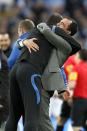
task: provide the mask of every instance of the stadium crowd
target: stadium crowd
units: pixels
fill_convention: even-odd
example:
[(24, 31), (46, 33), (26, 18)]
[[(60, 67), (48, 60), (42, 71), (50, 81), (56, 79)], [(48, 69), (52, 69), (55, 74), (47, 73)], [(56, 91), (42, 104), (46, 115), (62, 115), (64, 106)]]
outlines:
[[(67, 85), (70, 89), (72, 95), (73, 93), (73, 97), (74, 99), (72, 103), (72, 97), (68, 100), (63, 100), (62, 96), (57, 94), (57, 92), (56, 91), (50, 101), (50, 110), (49, 114), (54, 128), (54, 131), (73, 131), (71, 124), (72, 123), (70, 117), (74, 117), (72, 118), (76, 120), (76, 119), (80, 119), (80, 120), (77, 124), (77, 125), (81, 124), (81, 128), (83, 126), (84, 130), (87, 131), (87, 79), (86, 81), (87, 71), (87, 0), (0, 0), (0, 127), (0, 131), (4, 131), (4, 123), (6, 122), (8, 115), (8, 108), (9, 103), (8, 99), (9, 85), (9, 72), (6, 60), (10, 55), (14, 44), (18, 37), (17, 30), (18, 24), (20, 20), (27, 19), (25, 18), (30, 19), (34, 21), (35, 25), (39, 24), (41, 22), (46, 22), (47, 18), (53, 13), (55, 12), (60, 13), (63, 17), (65, 16), (74, 18), (77, 21), (78, 25), (78, 31), (76, 35), (73, 37), (80, 43), (82, 47), (82, 50), (69, 58), (64, 65), (64, 67), (67, 79)], [(77, 98), (82, 97), (80, 98), (85, 98), (86, 100), (85, 102), (80, 100), (81, 99), (75, 99), (75, 97)], [(79, 114), (82, 115), (82, 117), (84, 113), (84, 118), (83, 118), (79, 118)], [(77, 107), (73, 107), (76, 105), (74, 104), (77, 104), (79, 109), (77, 111)], [(5, 66), (4, 70), (2, 69), (3, 65)], [(83, 109), (85, 111), (81, 114), (80, 114), (81, 113)], [(4, 56), (2, 60), (1, 56)], [(84, 106), (84, 109), (80, 108)], [(18, 131), (22, 131), (19, 128)]]

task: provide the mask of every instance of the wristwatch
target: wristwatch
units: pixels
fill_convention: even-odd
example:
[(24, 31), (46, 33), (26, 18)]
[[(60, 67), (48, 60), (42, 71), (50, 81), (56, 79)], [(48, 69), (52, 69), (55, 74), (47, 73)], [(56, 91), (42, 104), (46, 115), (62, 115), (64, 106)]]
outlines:
[(24, 47), (23, 41), (22, 40), (18, 42), (20, 47), (22, 47), (20, 48)]

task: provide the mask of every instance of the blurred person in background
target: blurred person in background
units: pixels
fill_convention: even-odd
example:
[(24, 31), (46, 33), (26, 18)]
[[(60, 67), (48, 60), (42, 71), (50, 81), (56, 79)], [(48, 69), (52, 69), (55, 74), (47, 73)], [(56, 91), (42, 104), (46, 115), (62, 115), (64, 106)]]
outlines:
[(64, 69), (67, 77), (67, 81), (68, 81), (68, 77), (71, 72), (73, 69), (76, 63), (75, 59), (77, 58), (76, 55), (77, 54), (70, 56), (64, 64)]
[[(57, 129), (58, 131), (62, 131), (64, 128), (65, 124), (70, 117), (72, 105), (72, 97), (70, 101), (70, 98), (69, 100), (65, 100), (63, 101), (61, 113), (58, 119), (58, 125)], [(78, 53), (76, 53), (76, 54), (69, 57), (64, 64), (64, 68), (66, 75), (67, 81), (67, 85), (68, 83), (68, 79), (70, 74), (77, 63), (78, 59)]]
[(75, 131), (80, 131), (83, 126), (86, 131), (87, 129), (87, 122), (86, 124), (87, 118), (87, 51), (86, 49), (82, 49), (77, 55), (77, 59), (76, 64), (72, 71), (69, 75), (68, 80), (69, 81), (68, 85), (71, 90), (73, 90), (73, 103), (71, 116), (73, 129)]
[(9, 85), (9, 79), (8, 74), (9, 74), (7, 62), (7, 59), (5, 55), (2, 50), (2, 44), (0, 40), (0, 131), (4, 131), (5, 123), (7, 119), (8, 115), (8, 109), (9, 111), (8, 106), (8, 102), (9, 104), (8, 99)]
[(7, 57), (8, 58), (9, 57), (12, 50), (11, 45), (11, 41), (10, 37), (8, 33), (0, 33), (0, 42), (2, 45), (2, 50)]

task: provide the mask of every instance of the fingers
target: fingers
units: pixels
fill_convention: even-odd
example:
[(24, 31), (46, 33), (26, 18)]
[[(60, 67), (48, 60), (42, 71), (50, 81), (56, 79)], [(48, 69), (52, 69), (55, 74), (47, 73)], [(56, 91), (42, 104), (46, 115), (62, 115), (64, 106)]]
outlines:
[(31, 54), (31, 49), (29, 47), (28, 49)]
[(35, 47), (31, 47), (32, 50), (36, 52), (37, 52), (37, 49)]
[(33, 41), (38, 39), (36, 38), (32, 38)]
[[(39, 50), (39, 46), (34, 42), (30, 42), (32, 43), (28, 45), (27, 43), (27, 46), (30, 46), (28, 47), (35, 51), (38, 51)], [(37, 38), (32, 38), (35, 39)]]
[(35, 41), (38, 39), (35, 38), (30, 39), (32, 40), (31, 45), (32, 46), (38, 50), (39, 50), (39, 47)]
[(39, 46), (35, 43), (33, 42), (31, 46), (36, 49), (39, 50)]
[(25, 40), (25, 45), (29, 50), (30, 54), (32, 49), (34, 52), (35, 50), (35, 52), (39, 50), (39, 47), (37, 43), (35, 43), (35, 40), (38, 40), (35, 38), (31, 38), (33, 39)]
[(32, 44), (28, 46), (27, 44), (27, 49), (28, 47), (30, 54), (31, 52), (31, 50), (35, 51), (35, 52), (39, 50), (39, 46), (37, 44), (33, 43)]

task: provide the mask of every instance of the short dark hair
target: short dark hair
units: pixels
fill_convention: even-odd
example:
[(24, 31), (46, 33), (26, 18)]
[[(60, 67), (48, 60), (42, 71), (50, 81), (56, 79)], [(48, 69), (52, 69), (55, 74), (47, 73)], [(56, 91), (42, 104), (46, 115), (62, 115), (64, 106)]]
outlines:
[(69, 35), (73, 36), (76, 32), (77, 34), (78, 27), (77, 23), (74, 19), (70, 18), (68, 19), (72, 21), (73, 22), (69, 25), (68, 30), (71, 31), (71, 34)]
[(50, 25), (55, 25), (60, 22), (63, 18), (59, 13), (55, 13), (51, 15), (50, 15), (47, 21), (47, 24)]
[(79, 51), (80, 60), (81, 59), (85, 61), (87, 61), (87, 49), (83, 49)]
[(29, 19), (24, 19), (26, 20), (22, 20), (19, 22), (19, 26), (22, 27), (27, 31), (28, 31), (32, 30), (35, 26), (33, 21)]

